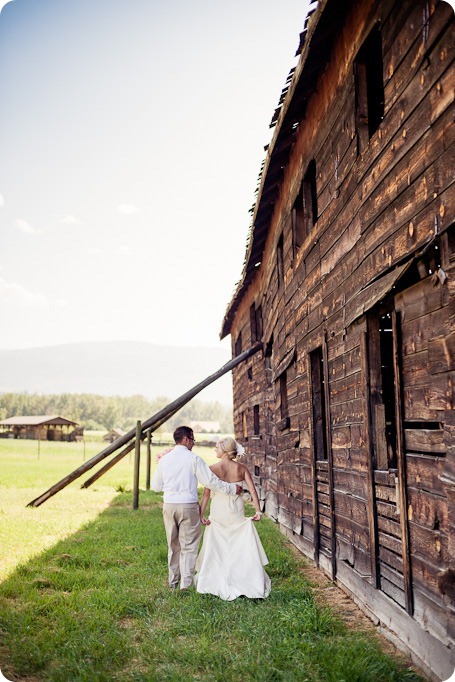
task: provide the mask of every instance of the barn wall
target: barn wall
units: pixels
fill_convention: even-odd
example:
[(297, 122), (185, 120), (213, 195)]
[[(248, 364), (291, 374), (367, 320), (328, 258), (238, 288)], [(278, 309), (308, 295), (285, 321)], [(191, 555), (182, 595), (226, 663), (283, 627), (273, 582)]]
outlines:
[[(261, 310), (264, 350), (234, 370), (234, 424), (237, 438), (245, 444), (264, 507), (300, 548), (363, 602), (374, 594), (373, 607), (397, 634), (436, 677), (449, 668), (454, 636), (450, 596), (452, 592), (454, 465), (454, 292), (453, 93), (453, 12), (446, 2), (363, 0), (352, 5), (331, 47), (330, 58), (296, 133), (271, 221), (261, 266), (239, 303), (231, 328), (233, 351), (240, 334), (244, 350), (256, 339), (251, 310)], [(355, 59), (373, 27), (381, 26), (384, 97), (384, 117), (360, 154), (359, 124), (356, 118)], [(381, 427), (387, 423), (378, 397), (382, 344), (393, 343), (397, 343), (393, 367), (400, 393), (394, 395), (399, 442), (393, 455)], [(311, 161), (316, 165), (317, 221), (298, 245), (293, 230), (293, 207)], [(415, 632), (429, 637), (422, 652), (422, 640), (409, 642), (406, 630), (411, 622)], [(388, 314), (393, 316), (393, 329), (385, 329)]]

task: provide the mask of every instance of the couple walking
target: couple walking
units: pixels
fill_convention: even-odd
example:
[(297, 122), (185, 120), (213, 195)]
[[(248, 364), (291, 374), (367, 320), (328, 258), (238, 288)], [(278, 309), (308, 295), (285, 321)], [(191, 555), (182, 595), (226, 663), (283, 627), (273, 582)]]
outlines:
[[(210, 467), (198, 456), (193, 453), (194, 437), (192, 429), (181, 425), (173, 434), (176, 446), (161, 457), (151, 482), (152, 489), (157, 492), (163, 491), (163, 517), (168, 546), (169, 583), (171, 588), (185, 590), (194, 583), (198, 592), (212, 594), (229, 601), (243, 595), (250, 598), (266, 598), (270, 591), (270, 579), (264, 569), (268, 561), (254, 525), (261, 517), (258, 497), (250, 472), (246, 466), (236, 461), (236, 457), (243, 453), (243, 447), (229, 436), (216, 444), (216, 453), (220, 461)], [(245, 517), (243, 500), (241, 494), (244, 481), (249, 489), (256, 512), (252, 518)], [(197, 491), (198, 481), (205, 485), (200, 506)], [(198, 557), (198, 551), (201, 534), (201, 524), (206, 526), (202, 547)], [(211, 490), (212, 494), (210, 518), (204, 517)]]

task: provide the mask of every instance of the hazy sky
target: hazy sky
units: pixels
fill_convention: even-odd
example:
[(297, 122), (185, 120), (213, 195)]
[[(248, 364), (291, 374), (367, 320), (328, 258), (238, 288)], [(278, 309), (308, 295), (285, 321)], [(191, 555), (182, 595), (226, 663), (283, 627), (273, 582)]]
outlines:
[(305, 0), (128, 0), (15, 0), (4, 5), (0, 18), (0, 348), (20, 348), (88, 340), (136, 340), (180, 346), (220, 347), (219, 334), (225, 310), (241, 274), (251, 207), (264, 148), (272, 136), (269, 124), (294, 57), (309, 3)]

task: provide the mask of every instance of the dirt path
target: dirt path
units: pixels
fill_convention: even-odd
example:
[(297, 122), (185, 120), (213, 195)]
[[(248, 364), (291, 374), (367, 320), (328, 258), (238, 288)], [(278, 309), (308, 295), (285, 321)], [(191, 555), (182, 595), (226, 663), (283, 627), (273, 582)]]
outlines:
[[(421, 676), (423, 681), (430, 682), (429, 678), (426, 678), (422, 671), (414, 665), (410, 658), (401, 651), (383, 634), (373, 622), (355, 603), (343, 590), (332, 582), (321, 569), (311, 564), (309, 560), (303, 556), (293, 544), (288, 540), (288, 544), (294, 554), (299, 560), (302, 572), (311, 584), (317, 604), (323, 607), (329, 607), (347, 625), (366, 632), (375, 638), (383, 652), (397, 660), (406, 667), (412, 668), (417, 674)], [(304, 565), (300, 562), (304, 559)]]

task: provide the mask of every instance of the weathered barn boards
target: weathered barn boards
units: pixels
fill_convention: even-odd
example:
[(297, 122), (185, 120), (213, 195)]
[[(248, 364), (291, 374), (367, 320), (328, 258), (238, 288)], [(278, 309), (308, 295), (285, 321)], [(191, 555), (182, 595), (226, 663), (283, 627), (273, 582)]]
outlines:
[(233, 354), (260, 340), (264, 350), (233, 370), (235, 434), (246, 446), (264, 507), (296, 545), (315, 561), (413, 654), (434, 679), (447, 679), (453, 671), (455, 568), (455, 416), (454, 409), (455, 347), (454, 115), (454, 18), (450, 4), (434, 0), (322, 0), (308, 18), (300, 40), (298, 64), (290, 74), (271, 124), (276, 126), (261, 173), (242, 277), (223, 321), (222, 337), (231, 333)]
[[(0, 422), (0, 437), (5, 437), (29, 439), (57, 441), (72, 441), (83, 436), (83, 427), (78, 427), (77, 423), (60, 416), (48, 415), (33, 415), (31, 416), (19, 416), (11, 417)], [(71, 432), (68, 429), (73, 428)]]

